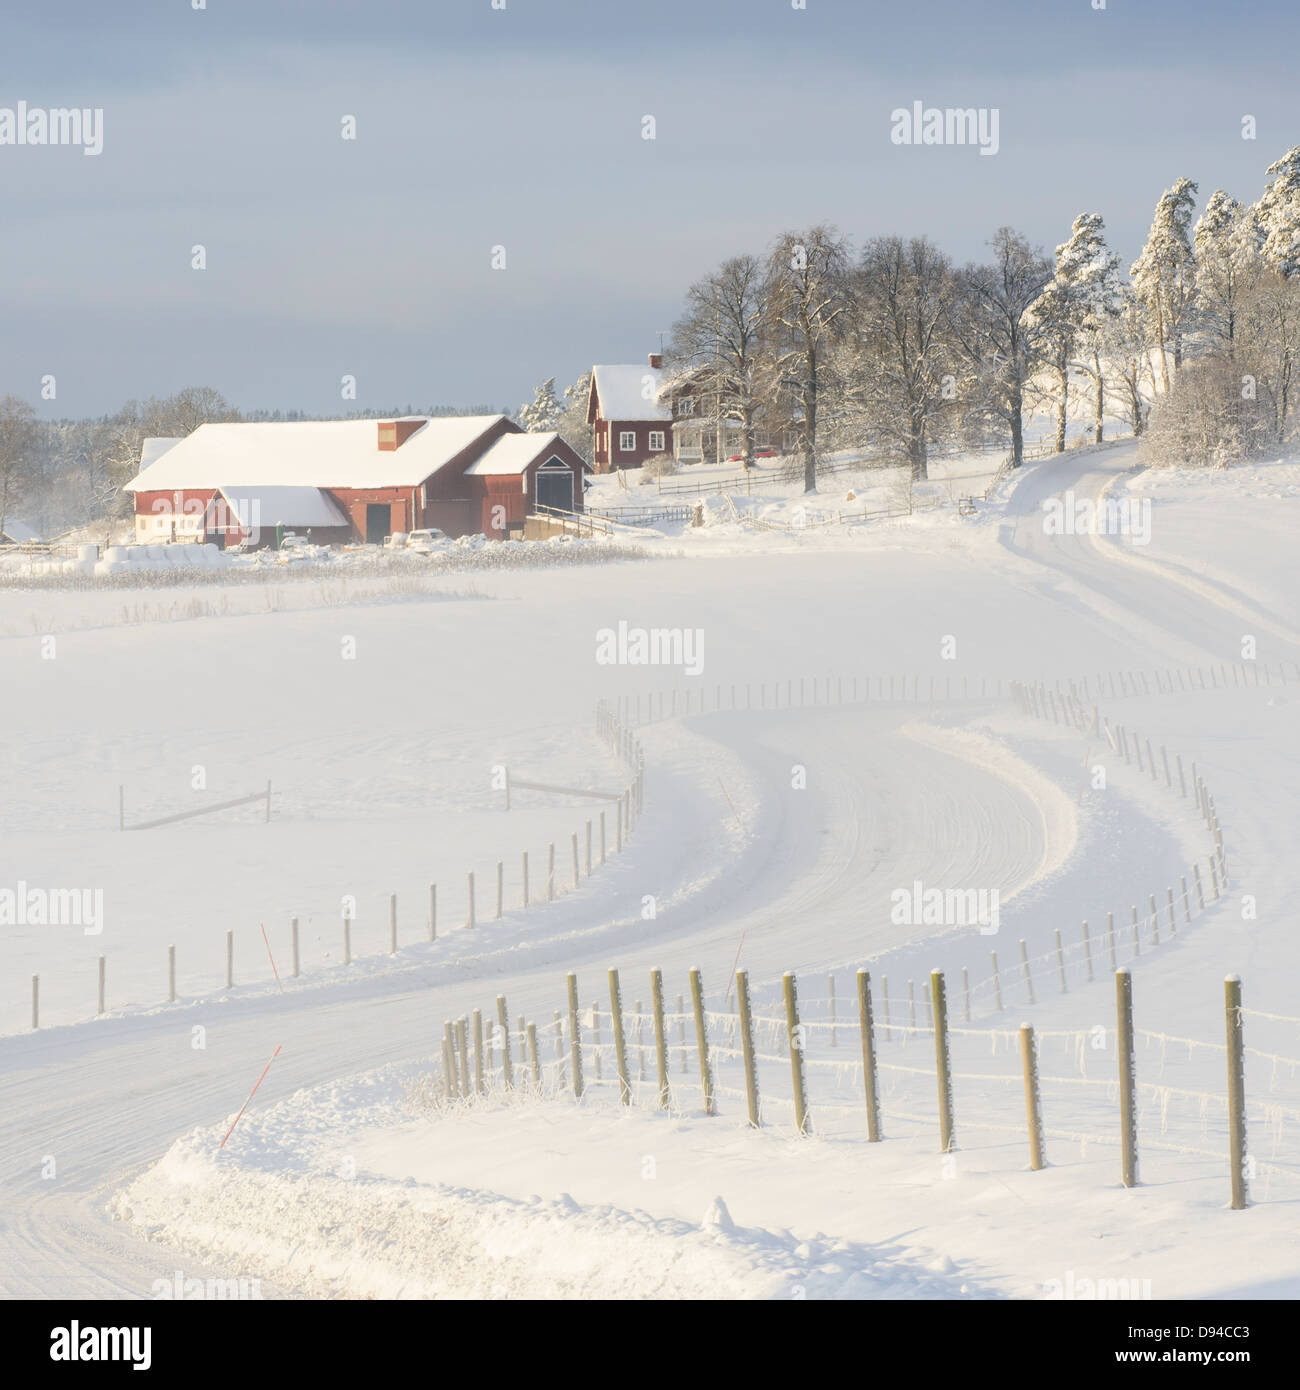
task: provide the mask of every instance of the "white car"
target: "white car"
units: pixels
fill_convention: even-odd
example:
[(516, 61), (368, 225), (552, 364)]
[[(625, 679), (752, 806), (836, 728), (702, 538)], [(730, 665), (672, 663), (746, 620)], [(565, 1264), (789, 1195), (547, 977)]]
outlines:
[(439, 551), (449, 545), (449, 538), (440, 530), (436, 528), (427, 528), (410, 532), (406, 537), (405, 544), (406, 549), (421, 553), (430, 554)]

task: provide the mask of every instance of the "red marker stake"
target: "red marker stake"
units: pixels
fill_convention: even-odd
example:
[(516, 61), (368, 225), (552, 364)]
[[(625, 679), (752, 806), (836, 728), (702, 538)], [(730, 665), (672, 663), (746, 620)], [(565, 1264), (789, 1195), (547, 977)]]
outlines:
[(276, 1057), (281, 1049), (281, 1045), (277, 1045), (274, 1053), (256, 1082), (244, 1104), (232, 1123), (222, 1140), (218, 1148), (223, 1148), (230, 1135), (238, 1123), (256, 1091), (260, 1086)]
[(259, 923), (261, 930), (279, 991), (283, 994), (283, 989), (274, 960), (264, 924)]

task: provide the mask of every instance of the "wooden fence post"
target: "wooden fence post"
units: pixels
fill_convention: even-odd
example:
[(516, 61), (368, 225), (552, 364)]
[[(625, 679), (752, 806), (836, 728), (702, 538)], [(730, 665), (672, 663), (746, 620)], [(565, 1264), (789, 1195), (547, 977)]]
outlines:
[(600, 832), (599, 841), (599, 864), (604, 865), (606, 861), (606, 831), (605, 812), (602, 810), (599, 814), (599, 828)]
[(575, 889), (580, 885), (580, 864), (578, 838), (576, 831), (571, 834), (572, 862), (573, 885)]
[(344, 962), (345, 966), (351, 964), (351, 949), (350, 918), (345, 909), (342, 920), (344, 953)]
[(526, 909), (529, 905), (529, 883), (528, 860), (528, 851), (524, 850), (522, 854), (521, 875), (522, 897), (522, 906)]
[(1035, 998), (1029, 964), (1025, 939), (1020, 939), (1019, 944), (1023, 976), (1028, 1002), (1031, 1006), (1035, 1004)]
[(468, 1096), (470, 1087), (469, 1078), (468, 1045), (466, 1019), (462, 1016), (455, 1021), (455, 1036), (459, 1076), (460, 1094), (463, 1098)]
[(1109, 963), (1112, 971), (1117, 970), (1116, 941), (1114, 927), (1113, 912), (1107, 911), (1107, 935), (1109, 950)]
[(1201, 878), (1199, 868), (1199, 864), (1193, 866), (1193, 872), (1195, 885), (1198, 901), (1198, 910), (1204, 910), (1205, 906), (1205, 902)]
[(485, 1092), (484, 1071), (484, 1041), (483, 1018), (480, 1010), (474, 1009), (472, 1013), (475, 1080), (475, 1089), (477, 1094), (481, 1095)]
[(1089, 983), (1093, 982), (1094, 974), (1088, 925), (1086, 918), (1082, 924), (1082, 938), (1084, 947), (1087, 979)]
[(1210, 871), (1214, 900), (1218, 900), (1220, 896), (1217, 871), (1214, 857), (1212, 855), (1208, 860)]
[(592, 869), (592, 822), (588, 819), (585, 823), (585, 867), (586, 875), (590, 877)]
[(468, 907), (466, 927), (471, 928), (476, 927), (475, 882), (474, 872), (470, 871), (467, 875), (467, 885)]
[(621, 1103), (628, 1106), (631, 1102), (631, 1092), (628, 1074), (620, 983), (617, 969), (609, 969), (608, 976), (615, 1050)]
[(641, 1000), (635, 1000), (634, 1005), (635, 1027), (634, 1039), (637, 1062), (637, 1074), (639, 1082), (644, 1082), (646, 1078), (645, 1051), (643, 1040), (643, 1016)]
[(1060, 992), (1064, 994), (1068, 992), (1061, 934), (1059, 929), (1055, 929), (1055, 941), (1059, 976)]
[(442, 1040), (442, 1056), (444, 1083), (444, 1091), (446, 1099), (452, 1099), (456, 1093), (454, 1053), (450, 1038), (450, 1032), (451, 1026), (449, 1021), (444, 1021), (444, 1032)]
[(651, 971), (652, 1010), (655, 1036), (659, 1108), (667, 1109), (670, 1102), (667, 1045), (665, 1026), (662, 970), (656, 968)]
[(534, 1090), (540, 1093), (541, 1089), (541, 1068), (535, 1022), (529, 1022), (526, 1029), (528, 1050), (530, 1059)]
[(971, 1019), (971, 1002), (970, 997), (969, 974), (967, 967), (963, 966), (962, 971), (963, 995), (963, 1014), (964, 1022), (969, 1023)]
[(1185, 799), (1187, 794), (1186, 780), (1181, 755), (1176, 755), (1176, 765), (1178, 773), (1180, 785), (1180, 797)]
[(291, 940), (292, 974), (294, 978), (299, 977), (300, 971), (299, 938), (299, 922), (297, 917), (292, 917), (291, 922)]
[(1020, 1027), (1020, 1042), (1030, 1148), (1030, 1168), (1034, 1171), (1041, 1170), (1045, 1165), (1036, 1051), (1033, 1027), (1024, 1022)]
[(389, 951), (390, 955), (396, 954), (397, 948), (397, 895), (393, 892), (390, 896), (389, 910), (390, 944)]
[(869, 971), (860, 969), (857, 973), (859, 1016), (864, 1077), (868, 1132), (868, 1142), (880, 1142), (878, 1086)]
[(233, 988), (233, 930), (228, 930), (226, 936), (226, 988)]
[(1225, 980), (1225, 1001), (1228, 1083), (1229, 1153), (1231, 1188), (1231, 1210), (1242, 1210), (1248, 1206), (1244, 1064), (1244, 1048), (1240, 977), (1230, 974)]
[(1152, 945), (1160, 945), (1158, 921), (1158, 912), (1155, 895), (1150, 893), (1149, 898), (1149, 908), (1151, 917), (1152, 931)]
[(795, 975), (787, 971), (783, 976), (783, 987), (787, 1024), (796, 1128), (800, 1134), (807, 1134), (809, 1129), (806, 1100), (806, 1081), (803, 1057), (804, 1035), (798, 1018), (797, 989)]
[(174, 1004), (176, 997), (175, 954), (175, 945), (168, 945), (168, 1001)]
[(1004, 1008), (1001, 991), (1000, 978), (996, 951), (991, 951), (992, 973), (996, 1011), (1001, 1012)]
[(1190, 924), (1190, 909), (1186, 875), (1181, 875), (1180, 881), (1181, 892), (1185, 915), (1185, 922)]
[(1131, 976), (1127, 967), (1116, 971), (1117, 1047), (1119, 1075), (1122, 1160), (1122, 1184), (1129, 1188), (1136, 1186), (1138, 1181), (1135, 1056)]
[(31, 978), (31, 1028), (36, 1031), (39, 1027), (39, 974), (33, 974)]
[(701, 1084), (706, 1115), (711, 1117), (715, 1113), (714, 1086), (708, 1042), (701, 974), (699, 968), (690, 968), (689, 975), (694, 1015)]
[(103, 1015), (105, 1011), (106, 957), (102, 955), (98, 959), (97, 1015)]
[(497, 995), (498, 1022), (502, 1036), (502, 1061), (504, 1086), (514, 1089), (512, 1050), (511, 1050), (507, 1002), (504, 995)]
[(1133, 953), (1135, 958), (1140, 957), (1141, 953), (1140, 932), (1137, 913), (1135, 905), (1131, 905), (1131, 926), (1133, 941)]
[(436, 941), (437, 931), (437, 884), (429, 884), (429, 893), (428, 940)]
[(570, 1040), (572, 1081), (575, 1098), (580, 1099), (583, 1093), (583, 1082), (577, 978), (575, 973), (569, 972), (567, 976)]
[(553, 901), (555, 894), (555, 847), (552, 841), (548, 846), (547, 885), (547, 901)]
[(745, 1071), (748, 1108), (748, 1121), (751, 1127), (759, 1127), (761, 1123), (759, 1093), (749, 993), (748, 972), (744, 969), (736, 971), (737, 1002)]
[(954, 1146), (954, 1135), (950, 1052), (948, 1030), (945, 981), (941, 971), (935, 970), (931, 972), (931, 987), (935, 1019), (934, 1031), (940, 1126), (941, 1152), (950, 1152)]

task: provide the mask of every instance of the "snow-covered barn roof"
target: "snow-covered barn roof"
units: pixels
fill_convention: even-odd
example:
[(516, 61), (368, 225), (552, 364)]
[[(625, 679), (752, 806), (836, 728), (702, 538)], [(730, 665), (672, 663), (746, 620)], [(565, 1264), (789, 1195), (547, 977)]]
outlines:
[(0, 533), (0, 540), (6, 540), (14, 544), (22, 544), (39, 541), (40, 537), (36, 531), (24, 523), (12, 518), (5, 520), (3, 529)]
[(141, 448), (140, 469), (142, 471), (154, 463), (173, 446), (182, 442), (183, 437), (148, 437), (143, 440)]
[(242, 523), (271, 528), (278, 525), (328, 528), (349, 526), (349, 520), (329, 496), (315, 486), (266, 486), (220, 487), (220, 492)]
[(599, 401), (601, 417), (615, 421), (668, 420), (672, 418), (671, 407), (659, 401), (665, 382), (665, 374), (662, 368), (633, 365), (597, 365), (593, 367), (592, 389)]
[(506, 435), (497, 440), (483, 455), (465, 470), (465, 474), (481, 476), (520, 475), (544, 452), (554, 449), (562, 440), (557, 432), (543, 433), (526, 433)]
[(377, 444), (377, 420), (244, 423), (206, 423), (179, 442), (127, 486), (129, 491), (280, 487), (324, 487), (361, 488), (419, 485), (506, 417), (495, 415), (427, 419), (395, 450), (380, 451)]

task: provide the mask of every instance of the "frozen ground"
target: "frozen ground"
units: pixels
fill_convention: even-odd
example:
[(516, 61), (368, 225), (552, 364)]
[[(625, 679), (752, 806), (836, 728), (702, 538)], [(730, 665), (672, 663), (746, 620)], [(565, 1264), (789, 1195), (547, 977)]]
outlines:
[[(1248, 1066), (1256, 1208), (1225, 1213), (1222, 1088), (1222, 977), (1241, 973), (1250, 1009), (1292, 1017), (1297, 762), (1294, 501), (1244, 497), (1239, 479), (1143, 474), (1128, 485), (1153, 497), (1152, 545), (1043, 533), (1041, 501), (1068, 489), (1094, 498), (1134, 467), (1124, 446), (1033, 466), (973, 519), (946, 512), (842, 535), (738, 533), (719, 552), (580, 567), (431, 578), (386, 600), (239, 610), (188, 621), (77, 620), (101, 595), (3, 593), (7, 761), (18, 770), (2, 812), (4, 880), (104, 887), (104, 932), (5, 927), (10, 965), (0, 997), (4, 1086), (2, 1276), (10, 1293), (142, 1296), (175, 1269), (261, 1276), (264, 1292), (656, 1295), (1039, 1296), (1052, 1278), (1150, 1279), (1155, 1297), (1296, 1289), (1296, 1067), (1256, 1055)], [(884, 1145), (861, 1145), (854, 1074), (833, 1056), (810, 1070), (815, 1140), (792, 1136), (777, 1037), (765, 1046), (772, 1133), (744, 1130), (734, 1095), (712, 1121), (677, 1074), (673, 1114), (620, 1116), (598, 1087), (583, 1110), (555, 1098), (444, 1112), (407, 1109), (405, 1079), (437, 1070), (442, 1020), (495, 1002), (547, 1026), (574, 969), (588, 1009), (617, 964), (630, 1005), (662, 966), (672, 1001), (700, 965), (726, 1049), (724, 983), (740, 946), (763, 1016), (775, 1015), (780, 972), (798, 972), (812, 1022), (827, 1025), (824, 977), (835, 974), (843, 1018), (859, 965), (892, 988)], [(1096, 681), (1102, 673), (1237, 666), (1252, 632), (1271, 683), (1101, 699), (1102, 713), (1199, 764), (1224, 824), (1233, 890), (1135, 962), (1146, 1186), (1118, 1190), (1106, 1045), (1086, 1073), (1045, 1087), (1051, 1169), (1027, 1174), (1014, 1060), (1003, 1034), (1021, 1020), (1071, 1035), (1114, 1025), (1107, 969), (1086, 981), (1078, 923), (1119, 919), (1207, 858), (1207, 832), (1192, 807), (1077, 731), (1026, 719), (1007, 696), (1011, 680)], [(595, 701), (643, 699), (646, 814), (623, 852), (572, 889), (566, 848), (599, 803), (526, 793), (505, 813), (491, 768), (561, 785), (606, 788), (623, 774), (591, 731)], [(923, 1018), (909, 1036), (904, 987), (937, 966), (974, 984), (973, 1034), (959, 1043), (957, 1086), (959, 1154), (949, 1175), (937, 1155)], [(1000, 933), (890, 922), (890, 893), (915, 881), (1001, 891)], [(619, 623), (702, 629), (705, 671), (596, 665), (595, 632)], [(270, 825), (252, 808), (124, 836), (117, 828), (117, 786), (126, 783), (128, 820), (191, 805), (196, 766), (214, 800), (274, 785)], [(507, 866), (507, 914), (465, 933), (467, 870), (494, 884), (497, 859)], [(536, 863), (555, 842), (561, 893), (553, 903), (519, 907), (519, 853)], [(1300, 1057), (1296, 1024), (1252, 1017), (1247, 1037), (1259, 1053)], [(258, 926), (265, 925), (283, 976), (290, 915), (303, 924), (303, 977), (277, 989)], [(277, 1044), (283, 1049), (226, 1151), (212, 1148)], [(58, 601), (57, 658), (46, 660), (27, 610)], [(649, 719), (652, 693), (690, 690), (695, 713)], [(1012, 969), (1021, 937), (1041, 977), (1032, 1007)], [(343, 896), (358, 900), (351, 968), (339, 963)], [(108, 961), (109, 1017), (93, 1020), (96, 956)], [(1001, 953), (1008, 1009), (992, 1010), (989, 949)], [(42, 1030), (26, 1031), (29, 975), (41, 973)], [(1047, 1076), (1076, 1075), (1079, 1044), (1064, 1038)], [(719, 1194), (738, 1229), (697, 1229)], [(1056, 929), (1068, 941), (1068, 995), (1053, 978)], [(430, 882), (439, 883), (439, 941), (424, 941)], [(387, 956), (388, 894), (398, 893), (400, 952)], [(412, 1215), (437, 1210), (446, 1239), (418, 1237)], [(236, 989), (223, 990), (225, 931), (235, 931)], [(179, 1001), (165, 1004), (166, 946), (175, 944)], [(1237, 501), (1249, 510), (1249, 540), (1233, 539)], [(1182, 570), (1202, 554), (1216, 557), (1209, 575)]]

